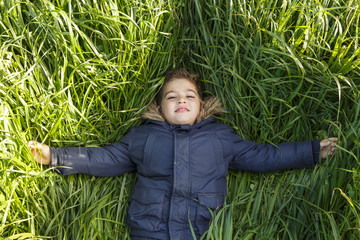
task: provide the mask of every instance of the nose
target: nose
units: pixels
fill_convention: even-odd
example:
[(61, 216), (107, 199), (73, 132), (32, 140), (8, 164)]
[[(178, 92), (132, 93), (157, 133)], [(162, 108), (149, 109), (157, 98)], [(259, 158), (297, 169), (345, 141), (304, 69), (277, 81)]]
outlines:
[(182, 96), (180, 96), (178, 100), (179, 105), (181, 103), (185, 103), (186, 102), (186, 98)]

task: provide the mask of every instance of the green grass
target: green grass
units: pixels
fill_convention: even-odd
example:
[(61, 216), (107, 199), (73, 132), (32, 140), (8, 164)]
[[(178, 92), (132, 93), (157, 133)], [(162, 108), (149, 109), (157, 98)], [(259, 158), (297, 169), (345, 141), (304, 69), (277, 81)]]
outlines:
[(55, 147), (68, 146), (101, 146), (118, 140), (131, 128), (141, 123), (141, 114), (153, 98), (165, 72), (170, 69), (183, 66), (200, 74), (204, 83), (206, 95), (219, 96), (227, 111), (220, 120), (231, 126), (244, 139), (266, 143), (320, 139), (330, 136), (340, 137), (341, 143), (337, 154), (313, 169), (287, 171), (263, 174), (231, 171), (228, 177), (228, 205), (217, 214), (204, 239), (360, 239), (360, 178), (359, 158), (360, 69), (359, 30), (360, 8), (358, 1), (315, 1), (285, 0), (245, 1), (241, 0), (139, 1), (32, 1), (0, 0), (0, 237), (12, 239), (126, 239), (129, 235), (126, 219), (128, 203), (135, 177), (131, 174), (113, 178), (101, 178), (81, 175), (62, 177), (34, 163), (26, 144), (27, 140), (36, 140)]

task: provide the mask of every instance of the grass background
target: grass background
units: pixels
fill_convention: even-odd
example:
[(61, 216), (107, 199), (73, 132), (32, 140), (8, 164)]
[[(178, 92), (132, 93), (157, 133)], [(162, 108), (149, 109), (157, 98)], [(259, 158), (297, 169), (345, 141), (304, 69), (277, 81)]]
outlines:
[(54, 147), (71, 146), (99, 146), (119, 140), (130, 128), (141, 124), (141, 114), (152, 100), (165, 72), (181, 66), (200, 74), (207, 95), (219, 96), (227, 111), (220, 120), (231, 126), (244, 139), (265, 143), (322, 139), (333, 135), (342, 141), (337, 154), (314, 168), (262, 174), (242, 172), (230, 172), (228, 178), (228, 205), (219, 212), (204, 239), (360, 239), (359, 129), (360, 94), (359, 1), (275, 0), (254, 1), (236, 0), (129, 1), (13, 0), (0, 0), (0, 231), (0, 237), (11, 239), (127, 239), (130, 233), (126, 225), (126, 210), (135, 178), (133, 173), (111, 179), (81, 175), (62, 177), (34, 163), (26, 142), (36, 140)]

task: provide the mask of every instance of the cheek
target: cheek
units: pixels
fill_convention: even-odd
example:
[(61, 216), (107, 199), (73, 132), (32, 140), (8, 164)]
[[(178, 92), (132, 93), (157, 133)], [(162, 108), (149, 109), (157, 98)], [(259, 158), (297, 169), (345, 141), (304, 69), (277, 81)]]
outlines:
[(161, 111), (164, 116), (167, 116), (170, 112), (170, 108), (171, 108), (170, 104), (166, 103), (168, 104), (162, 104), (161, 107)]
[(200, 113), (201, 107), (201, 105), (199, 101), (197, 104), (196, 102), (196, 106), (198, 113)]

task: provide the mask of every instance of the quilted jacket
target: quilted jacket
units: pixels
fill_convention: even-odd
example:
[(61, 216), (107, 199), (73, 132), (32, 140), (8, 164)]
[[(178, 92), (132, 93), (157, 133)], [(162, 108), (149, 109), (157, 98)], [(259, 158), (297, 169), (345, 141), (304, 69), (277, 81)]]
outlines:
[(134, 128), (118, 142), (99, 148), (83, 148), (75, 147), (51, 149), (51, 166), (55, 167), (62, 175), (81, 173), (99, 176), (117, 176), (130, 172), (136, 172), (137, 179), (133, 192), (128, 213), (128, 225), (131, 231), (132, 239), (193, 239), (191, 232), (192, 227), (198, 239), (208, 229), (211, 218), (210, 210), (214, 211), (222, 207), (227, 191), (227, 174), (229, 169), (258, 172), (265, 172), (293, 168), (312, 168), (317, 161), (319, 149), (319, 143), (310, 141), (286, 143), (275, 145), (264, 145), (244, 140), (235, 134), (231, 128), (223, 124), (218, 123), (216, 119), (208, 114), (193, 125), (172, 125), (162, 120), (160, 114), (156, 120), (147, 119), (144, 124)]

